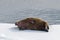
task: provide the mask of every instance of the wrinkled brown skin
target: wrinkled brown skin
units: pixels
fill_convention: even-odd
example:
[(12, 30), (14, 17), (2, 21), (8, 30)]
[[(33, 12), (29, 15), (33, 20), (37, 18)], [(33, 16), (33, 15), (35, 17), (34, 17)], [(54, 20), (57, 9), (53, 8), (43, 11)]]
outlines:
[(48, 23), (40, 19), (36, 18), (28, 18), (21, 20), (15, 23), (15, 25), (17, 25), (20, 30), (39, 30), (48, 32), (49, 28)]

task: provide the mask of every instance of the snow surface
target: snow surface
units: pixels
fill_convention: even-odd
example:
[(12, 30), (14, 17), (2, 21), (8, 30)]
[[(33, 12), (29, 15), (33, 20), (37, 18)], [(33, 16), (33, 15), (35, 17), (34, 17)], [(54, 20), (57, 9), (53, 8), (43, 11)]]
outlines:
[(49, 32), (37, 31), (29, 30), (25, 30), (23, 31), (18, 29), (17, 26), (13, 25), (15, 24), (4, 23), (0, 23), (0, 40), (60, 40), (60, 34), (59, 36), (60, 32), (60, 25), (50, 25), (50, 29)]

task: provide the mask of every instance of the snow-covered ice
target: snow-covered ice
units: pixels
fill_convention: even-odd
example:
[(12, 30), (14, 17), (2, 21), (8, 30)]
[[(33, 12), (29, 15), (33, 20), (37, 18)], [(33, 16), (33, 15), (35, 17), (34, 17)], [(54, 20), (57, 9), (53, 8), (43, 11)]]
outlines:
[(28, 30), (24, 30), (24, 31), (18, 29), (17, 26), (13, 25), (15, 24), (4, 23), (0, 23), (0, 40), (60, 40), (60, 25), (49, 25), (50, 29), (49, 28), (49, 32), (39, 31)]

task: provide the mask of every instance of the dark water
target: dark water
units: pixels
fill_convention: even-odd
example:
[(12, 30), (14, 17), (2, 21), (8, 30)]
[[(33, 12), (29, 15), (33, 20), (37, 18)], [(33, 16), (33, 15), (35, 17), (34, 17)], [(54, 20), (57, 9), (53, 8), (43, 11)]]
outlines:
[(25, 10), (13, 11), (9, 11), (4, 13), (0, 13), (0, 22), (3, 23), (14, 23), (18, 20), (19, 20), (29, 17), (34, 17), (41, 18), (48, 22), (50, 24), (60, 24), (60, 10), (52, 9), (44, 9), (40, 10), (36, 9), (23, 9)]

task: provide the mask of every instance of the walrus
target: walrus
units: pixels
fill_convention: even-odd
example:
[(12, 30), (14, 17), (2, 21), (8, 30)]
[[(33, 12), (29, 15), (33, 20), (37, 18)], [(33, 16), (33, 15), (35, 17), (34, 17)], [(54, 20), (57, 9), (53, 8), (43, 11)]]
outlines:
[(15, 21), (15, 25), (17, 25), (20, 30), (39, 30), (48, 32), (49, 28), (49, 26), (47, 22), (41, 19), (37, 18), (25, 18), (27, 19), (20, 20), (16, 22)]

